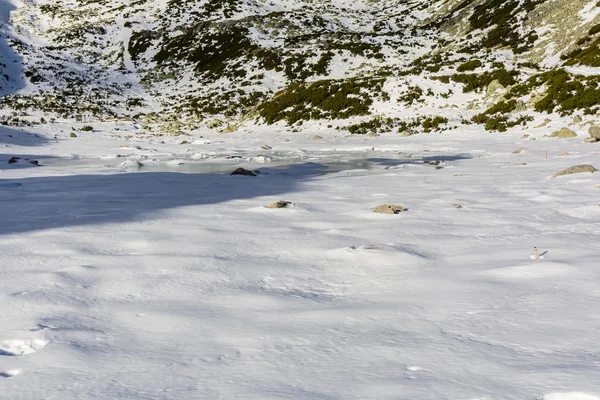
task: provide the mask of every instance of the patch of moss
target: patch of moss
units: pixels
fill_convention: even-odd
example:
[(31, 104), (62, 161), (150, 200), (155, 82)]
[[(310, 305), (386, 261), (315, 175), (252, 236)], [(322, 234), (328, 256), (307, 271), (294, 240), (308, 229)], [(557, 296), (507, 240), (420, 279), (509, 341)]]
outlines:
[(484, 125), (486, 130), (504, 132), (509, 128), (519, 125), (524, 125), (534, 119), (530, 116), (521, 116), (514, 120), (511, 120), (509, 114), (517, 109), (517, 100), (512, 99), (508, 101), (500, 101), (489, 108), (484, 112), (474, 116), (472, 122)]

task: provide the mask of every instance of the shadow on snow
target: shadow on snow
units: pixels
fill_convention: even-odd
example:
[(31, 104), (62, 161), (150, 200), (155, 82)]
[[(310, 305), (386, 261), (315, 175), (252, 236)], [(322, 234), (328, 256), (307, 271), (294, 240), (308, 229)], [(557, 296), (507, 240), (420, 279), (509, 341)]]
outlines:
[[(39, 135), (21, 129), (11, 128), (4, 126), (0, 126), (0, 152), (10, 154), (9, 152), (10, 146), (29, 146), (31, 147), (43, 145), (51, 141), (49, 139)], [(5, 154), (0, 154), (0, 157), (4, 157)]]
[(14, 234), (30, 231), (72, 226), (118, 222), (128, 222), (152, 218), (152, 214), (161, 210), (187, 206), (220, 203), (238, 199), (246, 199), (263, 196), (273, 196), (292, 191), (297, 185), (297, 180), (288, 176), (266, 176), (250, 177), (207, 174), (187, 174), (163, 172), (150, 172), (146, 173), (122, 173), (110, 175), (82, 175), (60, 176), (0, 180), (0, 234)]
[[(300, 190), (303, 182), (323, 175), (341, 171), (335, 164), (304, 163), (272, 168), (260, 168), (262, 173), (258, 177), (232, 176), (225, 174), (188, 174), (173, 172), (135, 172), (106, 175), (77, 175), (37, 177), (18, 179), (0, 179), (0, 235), (15, 234), (31, 231), (94, 224), (134, 222), (153, 218), (158, 211), (180, 207), (223, 203), (234, 200), (270, 197), (256, 202), (256, 206), (265, 205), (269, 202), (281, 199), (285, 194)], [(428, 160), (418, 159), (407, 161), (381, 158), (368, 160), (371, 168), (412, 163), (422, 163)], [(459, 156), (452, 159), (465, 159)]]

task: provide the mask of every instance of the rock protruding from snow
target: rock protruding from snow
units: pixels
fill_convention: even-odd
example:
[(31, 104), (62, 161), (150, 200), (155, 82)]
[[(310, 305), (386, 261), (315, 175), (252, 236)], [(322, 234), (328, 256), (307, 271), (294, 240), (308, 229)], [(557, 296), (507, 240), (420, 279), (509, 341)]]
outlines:
[(552, 178), (556, 178), (556, 177), (574, 174), (583, 173), (594, 173), (598, 171), (596, 168), (591, 165), (587, 164), (581, 164), (583, 165), (578, 165), (570, 167), (556, 173), (552, 176)]
[(36, 165), (34, 166), (39, 166), (39, 162), (36, 160), (24, 159), (20, 157), (13, 157), (8, 160), (8, 164), (16, 164), (18, 163)]
[(264, 207), (271, 209), (275, 209), (286, 208), (293, 203), (289, 202), (291, 201), (287, 201), (281, 200), (274, 203), (270, 204)]
[(377, 213), (386, 214), (399, 214), (399, 213), (407, 211), (407, 209), (401, 205), (395, 205), (383, 204), (385, 205), (380, 205), (374, 208), (373, 212)]
[(254, 172), (247, 170), (243, 168), (237, 168), (236, 170), (231, 173), (231, 175), (235, 175), (250, 176), (258, 176)]
[(500, 81), (496, 79), (491, 82), (488, 86), (486, 92), (486, 98), (490, 97), (496, 93), (497, 91), (504, 90), (505, 88), (500, 82)]
[(126, 169), (137, 169), (143, 166), (144, 165), (140, 162), (136, 160), (127, 160), (119, 164), (119, 168)]
[(551, 137), (559, 138), (560, 139), (577, 137), (577, 133), (567, 128), (562, 128), (561, 130), (553, 132), (550, 136)]
[(600, 141), (600, 125), (594, 125), (589, 128), (588, 132), (591, 138), (593, 138), (597, 140), (598, 141)]

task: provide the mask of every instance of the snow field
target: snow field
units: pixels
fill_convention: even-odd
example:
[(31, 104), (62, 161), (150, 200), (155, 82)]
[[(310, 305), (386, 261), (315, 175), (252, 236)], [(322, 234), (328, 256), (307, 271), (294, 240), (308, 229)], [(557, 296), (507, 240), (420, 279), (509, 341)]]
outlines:
[[(0, 172), (0, 212), (2, 216), (0, 251), (0, 375), (0, 399), (77, 398), (120, 399), (506, 399), (595, 400), (600, 392), (598, 351), (600, 255), (595, 246), (600, 236), (599, 174), (586, 174), (548, 179), (555, 171), (580, 162), (600, 166), (598, 149), (579, 140), (519, 139), (521, 132), (493, 135), (473, 130), (440, 135), (367, 138), (326, 135), (323, 141), (311, 141), (308, 134), (293, 136), (265, 131), (246, 136), (204, 134), (205, 144), (179, 145), (180, 141), (152, 142), (116, 140), (100, 133), (83, 141), (52, 140), (54, 132), (39, 133), (20, 144), (0, 134), (3, 147), (0, 163), (14, 155), (41, 160), (42, 167), (11, 166)], [(100, 159), (104, 155), (122, 152), (134, 159), (149, 148), (160, 161), (189, 160), (193, 154), (267, 154), (260, 145), (272, 144), (274, 151), (303, 153), (307, 159), (282, 166), (229, 159), (230, 171), (240, 166), (264, 170), (258, 177), (177, 173), (184, 165), (171, 165), (164, 171), (139, 169), (124, 173), (118, 165), (128, 158)], [(330, 170), (319, 166), (329, 159), (362, 151), (369, 160), (368, 169)], [(373, 214), (371, 208), (383, 203), (403, 204), (409, 211), (396, 215)], [(292, 207), (274, 210), (263, 207), (277, 200), (291, 200)], [(544, 258), (531, 260), (533, 247), (537, 246)], [(78, 156), (56, 161), (55, 154)], [(517, 146), (526, 148), (521, 154), (510, 154)]]

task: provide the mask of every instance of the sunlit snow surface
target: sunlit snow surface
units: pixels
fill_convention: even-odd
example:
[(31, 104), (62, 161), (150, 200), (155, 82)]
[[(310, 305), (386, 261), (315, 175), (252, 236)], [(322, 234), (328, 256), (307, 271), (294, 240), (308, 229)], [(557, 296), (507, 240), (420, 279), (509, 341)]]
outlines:
[[(494, 136), (477, 128), (403, 138), (393, 133), (373, 138), (317, 131), (325, 139), (311, 140), (315, 132), (285, 133), (269, 130), (222, 135), (206, 132), (192, 137), (127, 139), (111, 137), (112, 127), (94, 124), (98, 131), (68, 138), (69, 127), (47, 126), (30, 133), (14, 128), (0, 129), (0, 399), (492, 399), (597, 400), (600, 393), (600, 189), (600, 172), (549, 179), (554, 172), (572, 165), (588, 163), (600, 168), (600, 146), (583, 143), (585, 128), (575, 128), (582, 136), (567, 141), (542, 137), (555, 126), (528, 132), (538, 140), (521, 139), (522, 130)], [(401, 204), (409, 210), (398, 215), (373, 214), (372, 207), (384, 204)], [(229, 176), (238, 166), (262, 172), (257, 177)], [(263, 207), (280, 199), (293, 202), (288, 209), (268, 209)], [(7, 163), (12, 156), (39, 161), (40, 168), (25, 162)], [(532, 259), (533, 246), (540, 248), (541, 260)]]

